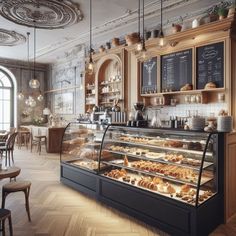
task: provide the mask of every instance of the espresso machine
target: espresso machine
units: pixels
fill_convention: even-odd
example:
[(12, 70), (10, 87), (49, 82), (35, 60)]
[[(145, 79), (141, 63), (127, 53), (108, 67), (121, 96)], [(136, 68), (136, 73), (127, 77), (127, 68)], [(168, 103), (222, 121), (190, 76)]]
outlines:
[(131, 126), (142, 127), (147, 127), (148, 125), (148, 121), (144, 119), (144, 114), (145, 106), (143, 102), (138, 102), (134, 104), (135, 113), (134, 118), (135, 119), (131, 122)]

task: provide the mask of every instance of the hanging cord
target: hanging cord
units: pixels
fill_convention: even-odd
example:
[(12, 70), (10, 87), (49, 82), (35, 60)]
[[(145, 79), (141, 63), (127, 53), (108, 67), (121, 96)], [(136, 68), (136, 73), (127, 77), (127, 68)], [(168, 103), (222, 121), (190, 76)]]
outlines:
[(141, 21), (140, 23), (141, 19), (141, 0), (139, 0), (138, 9), (138, 34), (141, 39), (140, 30), (141, 32)]
[(28, 66), (29, 74), (31, 78), (30, 65), (30, 61), (29, 56), (30, 58), (29, 52), (30, 54), (29, 49), (29, 42), (30, 32), (27, 32), (27, 52)]
[(92, 0), (90, 0), (90, 62), (92, 62)]
[(35, 63), (36, 59), (36, 24), (34, 27), (34, 79), (36, 79)]
[(143, 11), (142, 14), (143, 20), (142, 18), (143, 22), (142, 34), (143, 40), (142, 39), (143, 44), (143, 50), (145, 50), (145, 43), (144, 30), (144, 25), (145, 27), (144, 22), (144, 0), (143, 0), (142, 11)]
[(163, 30), (162, 21), (162, 9), (163, 5), (162, 4), (162, 0), (161, 1), (161, 34), (163, 34)]

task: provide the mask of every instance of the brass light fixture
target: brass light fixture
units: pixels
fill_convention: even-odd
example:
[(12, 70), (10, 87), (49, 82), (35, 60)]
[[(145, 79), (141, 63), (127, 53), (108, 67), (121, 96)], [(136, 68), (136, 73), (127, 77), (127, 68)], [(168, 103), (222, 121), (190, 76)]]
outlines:
[(89, 55), (89, 61), (87, 65), (87, 73), (91, 75), (94, 73), (94, 63), (92, 57), (93, 50), (92, 47), (92, 0), (90, 0), (90, 40)]
[(167, 40), (164, 36), (163, 29), (163, 0), (161, 0), (161, 24), (160, 31), (158, 37), (158, 45), (159, 47), (163, 47), (167, 45), (168, 41)]
[(40, 83), (36, 77), (35, 63), (36, 57), (36, 25), (34, 28), (34, 60), (33, 67), (34, 65), (33, 72), (33, 77), (29, 82), (29, 84), (30, 88), (34, 89), (38, 89), (40, 87)]

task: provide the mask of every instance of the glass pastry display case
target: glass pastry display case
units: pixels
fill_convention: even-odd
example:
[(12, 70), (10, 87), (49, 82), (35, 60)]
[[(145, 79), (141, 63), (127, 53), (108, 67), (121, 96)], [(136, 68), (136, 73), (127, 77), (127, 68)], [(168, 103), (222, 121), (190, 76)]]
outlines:
[[(82, 123), (70, 123), (66, 128), (63, 138), (61, 148), (61, 163), (86, 170), (86, 171), (95, 172), (97, 173), (98, 169), (98, 160), (100, 152), (100, 147), (102, 139), (104, 132), (104, 126), (98, 124)], [(102, 163), (100, 167), (102, 169), (103, 165)]]
[(101, 176), (128, 185), (175, 200), (182, 203), (197, 207), (206, 202), (217, 194), (218, 190), (218, 172), (216, 142), (217, 144), (217, 134), (200, 132), (182, 131), (176, 132), (172, 130), (128, 127), (110, 125), (106, 131), (103, 140), (101, 154), (99, 161), (100, 167), (99, 172)]

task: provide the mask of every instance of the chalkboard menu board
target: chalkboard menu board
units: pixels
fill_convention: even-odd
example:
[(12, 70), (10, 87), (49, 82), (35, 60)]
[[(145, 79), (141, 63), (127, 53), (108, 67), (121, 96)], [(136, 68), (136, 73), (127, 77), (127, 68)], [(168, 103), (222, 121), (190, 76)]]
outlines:
[(157, 57), (154, 57), (149, 60), (141, 64), (142, 73), (141, 84), (141, 92), (142, 94), (146, 94), (157, 93)]
[(218, 42), (220, 43), (216, 43), (199, 47), (197, 49), (197, 89), (204, 89), (205, 85), (209, 82), (211, 82), (215, 83), (217, 88), (224, 87), (224, 42)]
[(161, 58), (161, 84), (162, 92), (173, 91), (179, 91), (181, 87), (182, 87), (186, 84), (192, 84), (192, 49), (189, 49), (181, 51), (164, 55)]

